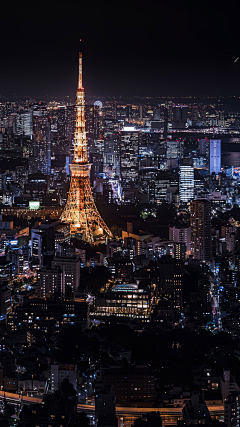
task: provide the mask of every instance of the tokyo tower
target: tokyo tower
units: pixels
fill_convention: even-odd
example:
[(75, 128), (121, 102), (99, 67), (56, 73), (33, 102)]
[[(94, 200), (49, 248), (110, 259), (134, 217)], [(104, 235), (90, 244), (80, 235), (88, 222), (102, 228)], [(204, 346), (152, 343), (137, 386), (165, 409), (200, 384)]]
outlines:
[(71, 175), (70, 187), (68, 195), (68, 199), (61, 217), (61, 221), (70, 223), (70, 235), (81, 236), (82, 240), (92, 243), (100, 237), (104, 235), (112, 238), (112, 234), (101, 217), (98, 211), (93, 198), (89, 175), (91, 165), (88, 161), (87, 152), (87, 142), (85, 126), (85, 100), (84, 89), (82, 85), (82, 53), (80, 49), (79, 56), (79, 69), (78, 86), (76, 94), (76, 118), (74, 142), (74, 150), (73, 163), (70, 165)]

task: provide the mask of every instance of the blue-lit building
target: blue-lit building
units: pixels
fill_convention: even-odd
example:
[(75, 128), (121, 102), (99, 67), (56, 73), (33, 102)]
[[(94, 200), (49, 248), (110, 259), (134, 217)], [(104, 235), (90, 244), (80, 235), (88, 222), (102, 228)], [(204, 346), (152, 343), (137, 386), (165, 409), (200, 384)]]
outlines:
[(209, 155), (210, 155), (209, 170), (210, 176), (212, 173), (219, 174), (217, 173), (221, 172), (221, 140), (213, 139), (211, 140), (210, 141), (210, 151)]

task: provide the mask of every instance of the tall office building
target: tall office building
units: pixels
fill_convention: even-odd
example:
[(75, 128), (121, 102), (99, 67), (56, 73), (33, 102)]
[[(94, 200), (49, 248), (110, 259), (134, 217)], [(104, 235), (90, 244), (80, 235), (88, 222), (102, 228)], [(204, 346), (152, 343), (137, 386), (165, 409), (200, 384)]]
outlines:
[(186, 105), (174, 105), (172, 109), (173, 115), (173, 121), (177, 121), (177, 122), (181, 121), (186, 122), (187, 120), (187, 116), (188, 106)]
[(173, 128), (184, 128), (186, 124), (187, 120), (187, 116), (188, 106), (184, 105), (174, 105), (172, 109), (173, 116), (172, 125)]
[(58, 143), (62, 144), (60, 145), (65, 145), (66, 139), (66, 111), (65, 107), (60, 107), (57, 111), (57, 133)]
[(194, 197), (194, 171), (192, 159), (182, 159), (180, 167), (179, 186), (179, 190), (180, 202), (186, 203), (193, 199)]
[(193, 258), (202, 261), (211, 261), (211, 209), (210, 202), (206, 199), (200, 198), (191, 202), (190, 213), (191, 240), (191, 253), (193, 256)]
[(183, 272), (183, 265), (181, 260), (177, 260), (169, 256), (162, 256), (159, 262), (160, 289), (161, 294), (167, 294), (173, 300), (173, 304), (174, 308), (178, 311), (181, 309), (182, 305), (183, 287), (182, 288)]
[(201, 138), (198, 142), (198, 147), (199, 153), (200, 155), (204, 155), (209, 156), (209, 140), (206, 138), (202, 139)]
[(64, 297), (65, 295), (65, 290), (64, 283), (63, 283), (65, 278), (61, 269), (59, 268), (52, 269), (48, 267), (43, 267), (43, 268), (39, 270), (38, 275), (37, 288), (37, 292), (39, 297), (44, 299), (54, 297)]
[(32, 136), (33, 130), (32, 116), (32, 112), (30, 111), (25, 111), (24, 113), (18, 114), (17, 119), (17, 134), (20, 135), (28, 136)]
[(209, 152), (210, 158), (209, 170), (210, 176), (212, 173), (219, 174), (217, 173), (221, 172), (221, 140), (213, 139), (211, 140), (210, 141), (210, 154)]
[(51, 264), (52, 269), (55, 269), (60, 268), (63, 273), (63, 290), (65, 290), (66, 286), (70, 286), (75, 293), (76, 291), (77, 293), (80, 282), (80, 258), (71, 257), (71, 258), (58, 257), (54, 257)]
[(138, 177), (139, 169), (139, 133), (135, 130), (131, 130), (131, 127), (130, 130), (121, 131), (120, 156), (120, 171), (122, 182), (123, 187), (130, 186), (135, 182)]

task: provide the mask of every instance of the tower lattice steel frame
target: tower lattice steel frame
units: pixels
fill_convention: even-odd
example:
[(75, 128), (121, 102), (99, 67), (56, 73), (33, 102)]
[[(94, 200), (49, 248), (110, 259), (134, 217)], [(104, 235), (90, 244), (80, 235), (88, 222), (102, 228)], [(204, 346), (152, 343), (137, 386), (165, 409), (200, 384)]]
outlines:
[(85, 103), (84, 88), (82, 85), (82, 53), (80, 49), (79, 56), (79, 69), (78, 86), (76, 94), (76, 119), (74, 143), (74, 150), (73, 163), (70, 165), (71, 175), (70, 187), (68, 195), (68, 199), (60, 219), (64, 222), (70, 223), (70, 231), (71, 235), (81, 235), (83, 240), (92, 243), (99, 237), (105, 234), (109, 237), (113, 237), (111, 232), (101, 217), (98, 211), (93, 198), (89, 175), (91, 165), (88, 161), (87, 152), (87, 142), (85, 126)]

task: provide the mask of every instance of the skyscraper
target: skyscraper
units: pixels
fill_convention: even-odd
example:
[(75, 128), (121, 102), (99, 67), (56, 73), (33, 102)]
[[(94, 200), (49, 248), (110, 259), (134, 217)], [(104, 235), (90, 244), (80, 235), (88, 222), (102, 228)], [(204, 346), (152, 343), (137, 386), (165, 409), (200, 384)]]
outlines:
[(210, 162), (209, 171), (210, 175), (213, 173), (218, 174), (221, 170), (221, 140), (213, 139), (211, 140), (210, 141)]
[(82, 85), (82, 52), (79, 52), (79, 71), (78, 86), (76, 95), (77, 99), (76, 104), (76, 119), (74, 145), (74, 151), (73, 162), (70, 166), (71, 174), (71, 179), (68, 199), (63, 213), (60, 219), (64, 222), (70, 223), (70, 232), (72, 235), (79, 236), (83, 240), (93, 243), (95, 239), (105, 234), (111, 238), (112, 234), (101, 217), (97, 209), (93, 198), (89, 175), (91, 164), (88, 163), (87, 148), (87, 142), (85, 126), (85, 102), (84, 89)]
[(139, 132), (131, 128), (121, 131), (120, 156), (120, 171), (122, 182), (123, 187), (130, 186), (133, 184), (138, 177), (139, 167)]
[(180, 167), (179, 186), (179, 191), (180, 201), (184, 203), (188, 202), (194, 198), (194, 171), (192, 159), (182, 159)]
[(211, 211), (210, 202), (206, 199), (200, 198), (191, 202), (190, 213), (191, 240), (191, 253), (195, 259), (202, 261), (211, 261)]
[(86, 108), (86, 129), (88, 137), (88, 140), (94, 141), (99, 139), (99, 131), (100, 123), (99, 106), (95, 105), (87, 105)]

